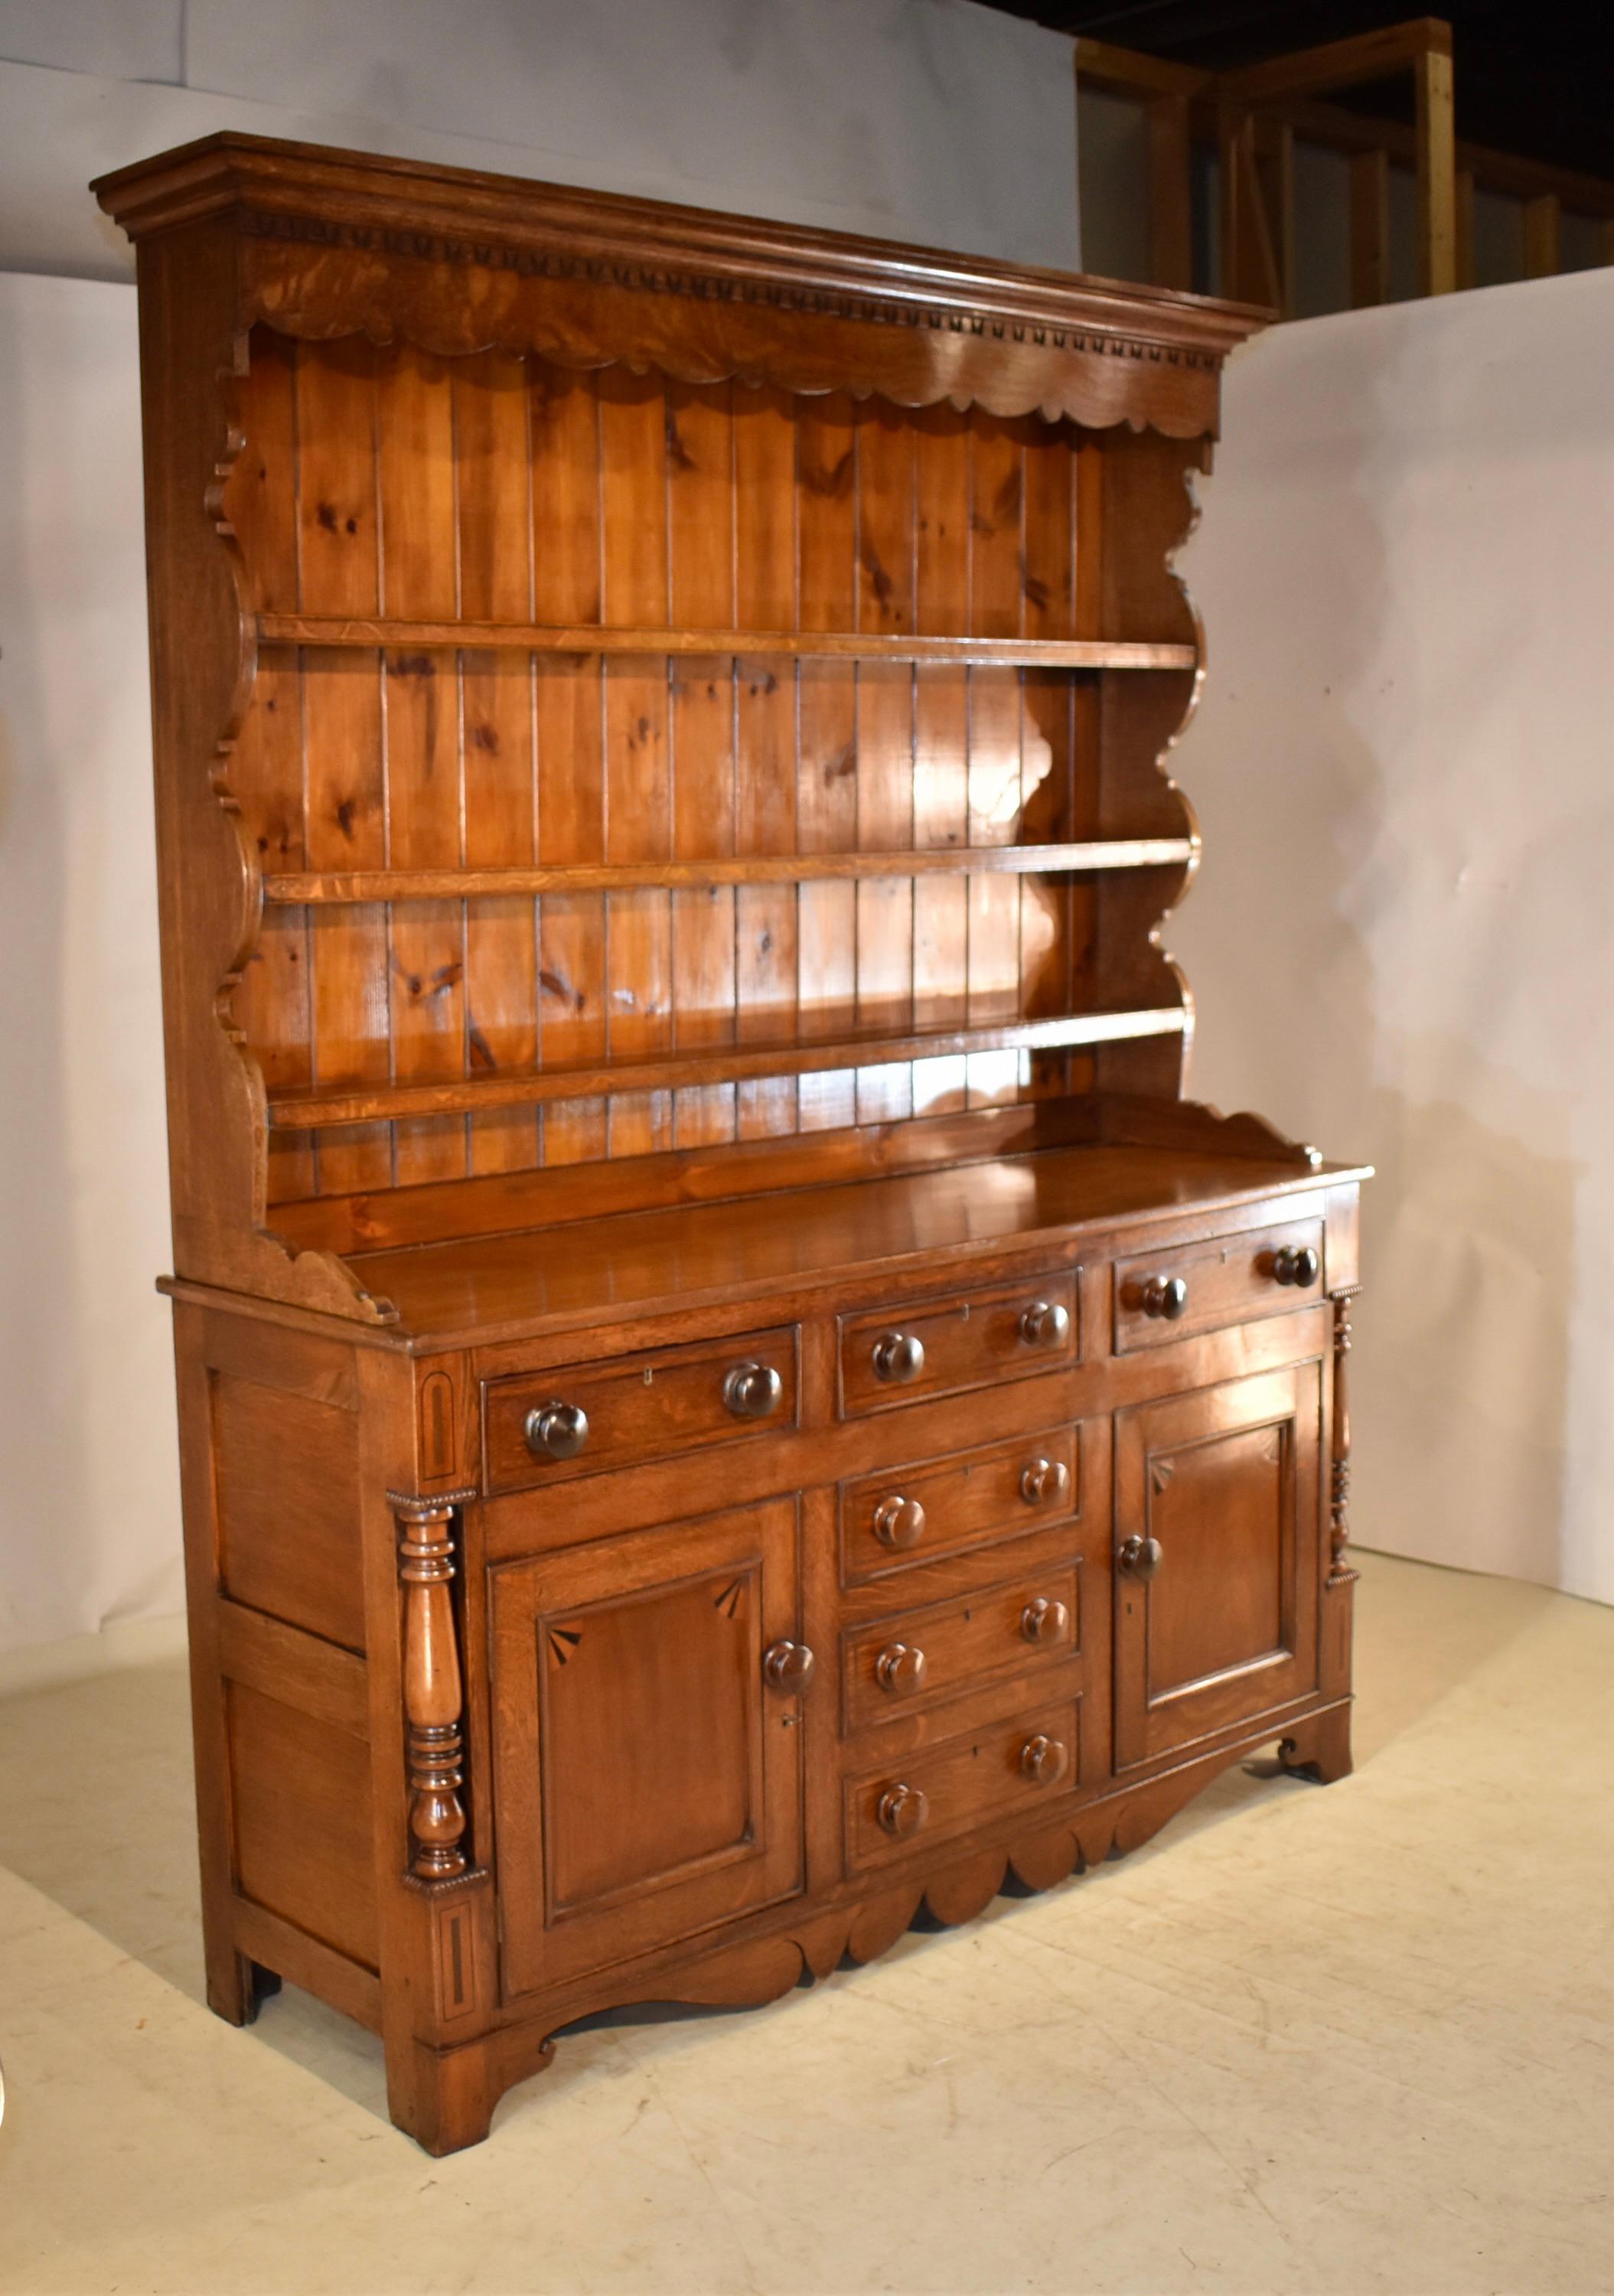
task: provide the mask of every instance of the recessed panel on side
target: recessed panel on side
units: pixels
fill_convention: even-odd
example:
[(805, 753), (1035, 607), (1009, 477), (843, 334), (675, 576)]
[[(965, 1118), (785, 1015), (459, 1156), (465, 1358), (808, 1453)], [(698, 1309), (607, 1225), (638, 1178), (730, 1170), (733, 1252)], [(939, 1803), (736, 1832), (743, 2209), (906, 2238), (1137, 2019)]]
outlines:
[(233, 1599), (356, 1652), (365, 1650), (362, 1561), (357, 1494), (357, 1418), (352, 1412), (218, 1372), (212, 1383), (213, 1451), (221, 1589)]
[(372, 1826), (372, 1783), (369, 1749), (362, 1740), (234, 1681), (226, 1688), (226, 1728), (235, 1883), (242, 1894), (368, 1969), (380, 1964)]

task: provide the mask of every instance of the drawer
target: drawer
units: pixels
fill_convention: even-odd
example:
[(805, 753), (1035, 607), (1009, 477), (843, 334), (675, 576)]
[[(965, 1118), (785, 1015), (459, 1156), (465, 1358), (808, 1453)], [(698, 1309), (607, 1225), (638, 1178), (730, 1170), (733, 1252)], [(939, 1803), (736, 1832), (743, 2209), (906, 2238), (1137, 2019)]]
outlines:
[(1064, 1271), (1042, 1279), (874, 1308), (840, 1319), (840, 1408), (842, 1417), (852, 1417), (1073, 1365), (1080, 1360), (1077, 1279), (1073, 1271)]
[(1118, 1355), (1164, 1344), (1210, 1330), (1314, 1304), (1323, 1294), (1323, 1223), (1314, 1218), (1242, 1234), (1204, 1240), (1117, 1262), (1114, 1272), (1114, 1349)]
[(845, 1853), (849, 1872), (866, 1870), (1004, 1816), (1057, 1800), (1073, 1791), (1079, 1775), (1078, 1702), (1069, 1699), (941, 1743), (844, 1783)]
[(958, 1453), (944, 1459), (888, 1469), (840, 1484), (838, 1493), (841, 1584), (850, 1587), (1048, 1522), (1078, 1515), (1082, 1499), (1082, 1429), (1068, 1425)]
[(720, 1444), (755, 1439), (796, 1428), (799, 1419), (798, 1333), (792, 1325), (679, 1348), (666, 1349), (488, 1382), (483, 1390), (485, 1486), (493, 1494), (515, 1491)]
[(1067, 1558), (961, 1597), (845, 1631), (841, 1640), (842, 1710), (847, 1734), (932, 1707), (989, 1685), (994, 1679), (1028, 1675), (1070, 1658), (1079, 1641), (1078, 1580), (1076, 1562)]

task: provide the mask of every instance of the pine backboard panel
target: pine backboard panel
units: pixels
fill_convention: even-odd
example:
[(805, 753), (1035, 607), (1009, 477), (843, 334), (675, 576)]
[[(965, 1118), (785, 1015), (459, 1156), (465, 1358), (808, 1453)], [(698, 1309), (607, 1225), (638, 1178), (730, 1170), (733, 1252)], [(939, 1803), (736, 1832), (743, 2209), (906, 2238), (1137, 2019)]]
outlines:
[[(292, 346), (259, 329), (239, 397), (248, 446), (231, 477), (228, 505), (262, 609), (431, 619), (1058, 637), (1159, 604), (1125, 597), (1111, 568), (1082, 566), (1083, 475), (1102, 453), (1067, 426), (734, 384), (684, 386), (618, 368), (573, 374), (499, 352), (453, 361), (353, 341)], [(658, 860), (1053, 840), (1094, 831), (1100, 730), (1094, 677), (1062, 671), (753, 656), (561, 655), (399, 644), (387, 651), (266, 648), (234, 772), (265, 865), (319, 869)], [(271, 1085), (438, 1080), (544, 1065), (1054, 1013), (1080, 988), (1094, 894), (1070, 879), (893, 875), (873, 880), (272, 908), (236, 1010)], [(1061, 1089), (1083, 1062), (1008, 1054), (898, 1063), (361, 1127), (273, 1140), (270, 1201), (891, 1120)]]

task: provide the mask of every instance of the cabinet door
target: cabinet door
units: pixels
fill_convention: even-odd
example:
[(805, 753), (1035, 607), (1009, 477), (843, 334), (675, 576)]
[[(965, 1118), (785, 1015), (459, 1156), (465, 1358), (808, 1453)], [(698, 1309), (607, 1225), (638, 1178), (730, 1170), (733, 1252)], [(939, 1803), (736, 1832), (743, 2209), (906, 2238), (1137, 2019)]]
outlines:
[(1320, 1517), (1320, 1367), (1310, 1364), (1157, 1402), (1118, 1415), (1115, 1458), (1115, 1759), (1117, 1770), (1143, 1762), (1307, 1693), (1315, 1686)]
[(779, 1499), (694, 1523), (665, 1527), (495, 1570), (491, 1606), (497, 1849), (506, 1991), (521, 1994), (670, 1942), (793, 1893), (803, 1885), (802, 1791), (799, 1698), (764, 1679), (766, 1653), (797, 1636), (798, 1528), (795, 1499)]

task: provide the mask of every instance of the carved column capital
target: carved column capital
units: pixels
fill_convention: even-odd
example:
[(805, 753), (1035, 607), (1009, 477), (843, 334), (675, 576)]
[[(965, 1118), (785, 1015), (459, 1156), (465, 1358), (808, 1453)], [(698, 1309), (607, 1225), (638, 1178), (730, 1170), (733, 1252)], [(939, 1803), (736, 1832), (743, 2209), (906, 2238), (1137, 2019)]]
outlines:
[(441, 1494), (416, 1495), (390, 1490), (385, 1496), (401, 1528), (407, 1521), (441, 1520), (453, 1513), (455, 1510), (475, 1499), (478, 1494), (474, 1488), (466, 1488)]
[(457, 1792), (463, 1781), (463, 1677), (449, 1584), (456, 1569), (453, 1520), (455, 1510), (476, 1496), (472, 1489), (426, 1496), (388, 1492), (398, 1531), (398, 1572), (404, 1593), (402, 1690), (410, 1791), (411, 1874), (423, 1882), (451, 1882), (465, 1873), (465, 1814)]

